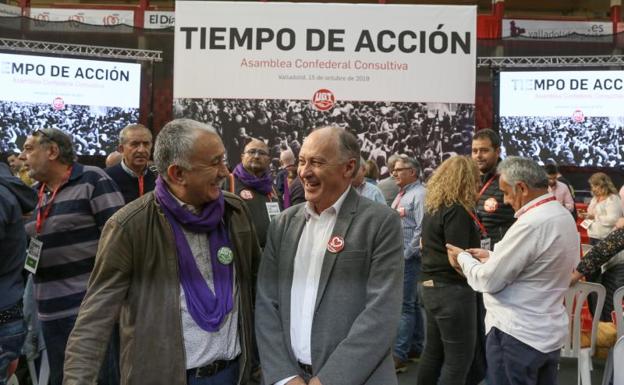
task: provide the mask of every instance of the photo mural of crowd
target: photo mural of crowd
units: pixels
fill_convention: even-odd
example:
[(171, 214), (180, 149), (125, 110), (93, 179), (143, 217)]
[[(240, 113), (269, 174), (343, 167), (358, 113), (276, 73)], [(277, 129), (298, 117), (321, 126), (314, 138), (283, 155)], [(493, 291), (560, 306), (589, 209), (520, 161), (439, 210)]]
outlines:
[(561, 165), (572, 165), (582, 167), (613, 167), (624, 166), (624, 122), (606, 117), (584, 117), (578, 121), (569, 117), (500, 117), (500, 129), (502, 144), (507, 155), (515, 155), (532, 158), (537, 161), (552, 160)]
[(174, 118), (186, 117), (211, 124), (217, 129), (223, 138), (229, 158), (230, 167), (234, 167), (239, 161), (244, 147), (250, 137), (263, 139), (269, 144), (274, 168), (279, 167), (279, 150), (289, 147), (297, 154), (306, 135), (316, 127), (332, 125), (348, 129), (356, 135), (360, 142), (363, 158), (375, 161), (383, 174), (387, 157), (395, 153), (406, 154), (420, 160), (426, 177), (445, 159), (454, 154), (469, 154), (472, 134), (474, 130), (474, 106), (470, 104), (382, 102), (338, 101), (332, 109), (325, 111), (316, 110), (308, 100), (210, 99), (177, 99), (174, 104)]
[(116, 149), (118, 144), (118, 135), (121, 129), (129, 124), (139, 122), (139, 108), (127, 108), (92, 106), (76, 105), (66, 105), (60, 109), (55, 109), (51, 104), (37, 103), (4, 102), (0, 102), (0, 153), (10, 153), (19, 152), (28, 135), (39, 128), (58, 128), (68, 133), (72, 136), (77, 155), (106, 155)]

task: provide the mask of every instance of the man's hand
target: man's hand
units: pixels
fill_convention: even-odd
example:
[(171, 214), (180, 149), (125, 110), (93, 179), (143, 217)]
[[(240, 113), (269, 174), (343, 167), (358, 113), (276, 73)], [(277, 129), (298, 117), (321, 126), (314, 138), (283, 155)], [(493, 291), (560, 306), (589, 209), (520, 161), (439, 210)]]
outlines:
[(286, 385), (306, 385), (306, 383), (302, 377), (298, 376), (295, 377), (286, 383)]
[(322, 384), (318, 377), (314, 377), (312, 378), (311, 378), (308, 384), (311, 385), (322, 385)]
[(464, 276), (462, 269), (457, 260), (458, 255), (465, 250), (448, 243), (446, 245), (449, 263), (460, 275)]
[(472, 248), (465, 250), (469, 253), (475, 258), (479, 260), (481, 263), (485, 263), (489, 259), (490, 255), (489, 251), (484, 249), (476, 248)]

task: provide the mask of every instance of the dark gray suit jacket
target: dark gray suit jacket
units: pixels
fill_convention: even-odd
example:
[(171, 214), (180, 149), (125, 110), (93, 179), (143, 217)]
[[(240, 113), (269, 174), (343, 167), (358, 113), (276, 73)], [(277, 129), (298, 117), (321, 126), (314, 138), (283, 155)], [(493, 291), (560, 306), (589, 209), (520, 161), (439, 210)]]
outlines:
[[(332, 235), (344, 237), (344, 249), (336, 254), (327, 251), (324, 256), (312, 328), (311, 346), (313, 374), (319, 377), (323, 385), (397, 385), (391, 350), (398, 326), (401, 310), (403, 278), (403, 255), (401, 223), (398, 214), (390, 208), (361, 197), (351, 188), (341, 208)], [(290, 329), (291, 290), (295, 255), (301, 234), (305, 224), (304, 203), (287, 209), (271, 223), (259, 272), (256, 305), (256, 330), (264, 383), (271, 384), (302, 372), (291, 349)]]

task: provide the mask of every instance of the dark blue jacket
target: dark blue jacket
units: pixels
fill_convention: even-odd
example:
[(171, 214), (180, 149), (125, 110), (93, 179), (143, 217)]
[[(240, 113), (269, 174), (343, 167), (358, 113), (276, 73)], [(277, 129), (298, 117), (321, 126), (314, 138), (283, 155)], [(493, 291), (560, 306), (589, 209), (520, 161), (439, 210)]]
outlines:
[(22, 298), (24, 289), (24, 282), (22, 274), (27, 246), (27, 239), (22, 216), (30, 212), (35, 208), (37, 201), (37, 196), (34, 190), (25, 184), (18, 178), (11, 175), (8, 166), (0, 162), (0, 267), (0, 311), (12, 306)]

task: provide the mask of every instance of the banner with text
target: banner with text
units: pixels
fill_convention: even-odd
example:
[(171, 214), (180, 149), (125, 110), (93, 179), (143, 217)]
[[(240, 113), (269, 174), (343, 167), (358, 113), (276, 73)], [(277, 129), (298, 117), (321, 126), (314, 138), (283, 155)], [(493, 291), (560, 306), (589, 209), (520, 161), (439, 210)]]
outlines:
[[(445, 154), (465, 152), (473, 128), (476, 56), (476, 6), (461, 6), (288, 3), (177, 1), (175, 14), (174, 117), (190, 117), (209, 122), (222, 132), (228, 151), (239, 153), (249, 137), (259, 137), (276, 146), (297, 148), (309, 130), (319, 125), (332, 124), (353, 129), (361, 140), (365, 156), (383, 166), (387, 155), (398, 152), (436, 159), (424, 165), (436, 166)], [(228, 157), (235, 161), (239, 155), (232, 154)]]
[(310, 98), (319, 89), (330, 89), (337, 99), (355, 100), (428, 101), (470, 103), (474, 102), (476, 49), (476, 7), (450, 6), (311, 4), (271, 4), (261, 3), (176, 1), (174, 98), (214, 97), (226, 98)]

